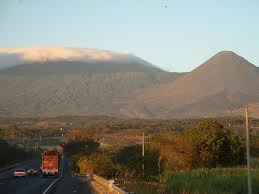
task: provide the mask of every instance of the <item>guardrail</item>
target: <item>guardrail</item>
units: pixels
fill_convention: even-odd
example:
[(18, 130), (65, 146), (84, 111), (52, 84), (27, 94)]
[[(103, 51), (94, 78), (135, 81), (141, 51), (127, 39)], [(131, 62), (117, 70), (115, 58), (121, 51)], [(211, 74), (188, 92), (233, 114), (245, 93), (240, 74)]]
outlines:
[(108, 180), (101, 177), (97, 175), (94, 174), (90, 177), (92, 178), (92, 181), (96, 182), (92, 184), (94, 185), (93, 186), (97, 191), (97, 192), (101, 193), (105, 192), (103, 193), (121, 194), (127, 194), (129, 193), (125, 191), (114, 184), (114, 180)]

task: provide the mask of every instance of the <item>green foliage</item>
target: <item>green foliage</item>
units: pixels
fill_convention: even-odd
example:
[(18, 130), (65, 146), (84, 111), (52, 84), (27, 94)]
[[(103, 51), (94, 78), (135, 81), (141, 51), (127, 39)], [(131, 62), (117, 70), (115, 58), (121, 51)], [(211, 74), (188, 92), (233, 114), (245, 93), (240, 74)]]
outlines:
[(10, 149), (10, 147), (6, 141), (0, 139), (0, 154), (1, 152), (0, 166), (2, 166), (8, 163), (9, 159), (9, 155), (8, 152)]
[(140, 172), (141, 174), (142, 170), (142, 150), (140, 146), (135, 145), (133, 146), (128, 146), (123, 148), (117, 152), (115, 157), (116, 163), (117, 163), (126, 167), (127, 167), (128, 170), (134, 172), (132, 171)]
[(157, 175), (159, 173), (159, 169), (157, 165), (158, 155), (158, 153), (148, 149), (145, 150), (145, 156), (143, 159), (142, 154), (142, 150), (141, 146), (137, 145), (132, 145), (134, 146), (129, 146), (125, 147), (118, 151), (115, 155), (115, 163), (122, 167), (120, 172), (120, 176), (129, 177), (142, 177), (143, 175), (142, 166), (142, 162), (144, 165), (144, 175), (146, 178)]
[[(244, 149), (238, 136), (225, 129), (217, 120), (207, 119), (200, 122), (194, 121), (166, 121), (161, 125), (162, 122), (158, 120), (149, 123), (148, 120), (141, 121), (137, 119), (129, 122), (123, 122), (116, 120), (111, 120), (105, 123), (104, 128), (113, 128), (113, 130), (138, 127), (142, 126), (147, 132), (150, 126), (155, 126), (160, 127), (160, 135), (153, 133), (146, 146), (144, 159), (142, 156), (142, 149), (140, 145), (135, 145), (123, 147), (111, 153), (103, 151), (101, 155), (99, 149), (99, 144), (94, 140), (92, 135), (88, 129), (79, 128), (68, 133), (70, 141), (64, 145), (65, 154), (70, 157), (74, 169), (79, 172), (84, 173), (95, 173), (100, 175), (122, 177), (133, 177), (131, 178), (143, 177), (142, 164), (145, 166), (144, 175), (146, 179), (151, 179), (161, 173), (168, 171), (178, 172), (183, 170), (186, 171), (194, 169), (207, 167), (211, 168), (223, 166), (232, 166), (244, 163)], [(184, 130), (177, 127), (179, 130), (172, 130), (173, 123), (178, 125), (182, 122), (183, 126), (188, 126), (188, 123), (196, 123), (198, 124), (188, 130)]]
[(15, 145), (11, 145), (9, 144), (5, 141), (1, 139), (0, 140), (0, 166), (4, 166), (8, 164), (20, 161), (31, 158), (35, 155), (35, 152), (29, 151), (26, 152), (22, 147)]
[(4, 137), (4, 130), (0, 128), (0, 139), (3, 139)]
[(244, 149), (239, 138), (228, 130), (225, 130), (224, 128), (218, 121), (210, 119), (206, 119), (200, 123), (197, 127), (188, 131), (187, 134), (192, 140), (196, 146), (198, 150), (199, 154), (199, 162), (201, 165), (201, 167), (211, 167), (224, 166), (241, 164), (244, 160)]
[[(195, 193), (214, 194), (223, 193), (228, 194), (245, 193), (247, 192), (246, 169), (244, 168), (216, 168), (214, 169), (202, 169), (194, 170), (186, 172), (178, 172), (164, 173), (161, 177), (162, 180), (164, 180), (168, 189), (168, 193)], [(259, 169), (252, 169), (252, 181), (253, 191), (256, 193), (259, 189)]]

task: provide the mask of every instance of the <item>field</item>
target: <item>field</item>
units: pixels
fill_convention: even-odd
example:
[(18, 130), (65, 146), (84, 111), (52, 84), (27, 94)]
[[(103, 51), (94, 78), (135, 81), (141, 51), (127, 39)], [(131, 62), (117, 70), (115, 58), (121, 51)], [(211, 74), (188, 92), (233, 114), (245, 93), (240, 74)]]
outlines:
[[(158, 178), (162, 183), (151, 182), (131, 181), (119, 181), (119, 183), (125, 186), (126, 190), (138, 194), (173, 193), (179, 193), (186, 194), (193, 193), (197, 194), (201, 193), (206, 194), (228, 194), (247, 193), (247, 184), (246, 169), (243, 167), (238, 167), (234, 168), (226, 168), (204, 169), (200, 169), (184, 172), (166, 173), (162, 175)], [(252, 180), (252, 189), (253, 193), (258, 193), (259, 189), (259, 159), (252, 161), (252, 168), (251, 172)]]
[[(247, 193), (247, 185), (246, 170), (243, 168), (217, 168), (212, 170), (205, 169), (201, 169), (188, 172), (181, 172), (173, 174), (166, 175), (165, 180), (166, 185), (170, 193), (211, 193), (209, 194), (216, 193), (214, 194), (221, 193), (234, 193), (232, 194), (241, 193)], [(252, 181), (252, 189), (254, 192), (259, 191), (259, 169), (251, 169)]]

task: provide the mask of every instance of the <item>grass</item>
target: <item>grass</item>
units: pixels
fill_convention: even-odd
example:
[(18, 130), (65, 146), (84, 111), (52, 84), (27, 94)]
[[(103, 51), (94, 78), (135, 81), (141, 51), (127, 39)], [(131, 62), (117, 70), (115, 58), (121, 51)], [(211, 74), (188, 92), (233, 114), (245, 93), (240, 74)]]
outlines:
[[(133, 192), (137, 194), (157, 194), (155, 193), (164, 194), (174, 194), (176, 193), (183, 194), (240, 194), (247, 193), (247, 174), (246, 168), (242, 167), (235, 167), (229, 168), (200, 169), (188, 171), (178, 172), (168, 172), (163, 174), (159, 176), (159, 181), (162, 183), (156, 182), (148, 182), (137, 180), (128, 180), (122, 179), (115, 182), (117, 182), (125, 187), (127, 191)], [(252, 190), (255, 194), (259, 193), (259, 158), (254, 158), (251, 162), (251, 166)]]
[[(214, 194), (222, 193), (222, 194), (226, 193), (230, 194), (247, 193), (247, 187), (246, 168), (216, 168), (214, 169), (202, 169), (194, 170), (186, 172), (168, 173), (164, 174), (163, 177), (164, 180), (169, 193), (193, 193)], [(255, 193), (259, 191), (259, 169), (257, 168), (251, 170), (252, 180), (252, 189)]]
[(251, 167), (253, 168), (257, 168), (258, 170), (259, 166), (259, 158), (252, 158), (251, 161)]
[(160, 184), (155, 182), (149, 182), (138, 180), (132, 181), (134, 180), (116, 180), (116, 183), (120, 183), (119, 184), (121, 188), (125, 187), (125, 190), (129, 192), (132, 192), (136, 194), (158, 194), (156, 193), (163, 194), (167, 194), (166, 188), (164, 184)]

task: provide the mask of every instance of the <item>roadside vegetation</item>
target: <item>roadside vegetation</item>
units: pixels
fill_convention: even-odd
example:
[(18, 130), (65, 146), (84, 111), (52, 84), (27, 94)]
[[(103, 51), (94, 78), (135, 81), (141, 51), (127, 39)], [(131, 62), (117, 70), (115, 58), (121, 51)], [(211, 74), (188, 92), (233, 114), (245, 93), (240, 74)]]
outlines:
[[(141, 145), (135, 144), (122, 147), (110, 147), (106, 149), (100, 146), (100, 139), (88, 129), (81, 128), (68, 132), (69, 141), (63, 145), (65, 152), (70, 159), (75, 173), (90, 174), (94, 173), (104, 177), (116, 179), (119, 183), (124, 185), (128, 189), (137, 193), (154, 193), (158, 192), (163, 193), (211, 193), (209, 188), (215, 188), (215, 193), (242, 193), (246, 191), (245, 156), (244, 142), (241, 136), (227, 128), (222, 121), (211, 119), (206, 119), (201, 121), (194, 121), (191, 125), (185, 124), (186, 128), (165, 128), (152, 133), (146, 142), (145, 155), (144, 160), (142, 157), (142, 150)], [(252, 169), (253, 183), (253, 189), (258, 190), (258, 166), (254, 165), (258, 162), (253, 162)], [(252, 150), (257, 147), (253, 142)], [(145, 167), (144, 172), (142, 169), (143, 162)], [(122, 124), (125, 127), (127, 123)]]
[[(173, 119), (169, 120), (155, 119), (122, 119), (103, 116), (81, 117), (66, 117), (26, 120), (25, 123), (22, 119), (14, 120), (2, 119), (3, 130), (0, 130), (1, 142), (0, 149), (3, 157), (0, 165), (4, 165), (30, 158), (32, 154), (31, 149), (39, 145), (43, 148), (61, 144), (70, 162), (73, 172), (79, 174), (97, 174), (104, 177), (115, 179), (119, 183), (123, 185), (130, 191), (137, 193), (208, 193), (208, 188), (215, 188), (215, 193), (242, 193), (246, 191), (245, 156), (244, 122), (242, 118), (189, 119)], [(258, 159), (258, 132), (254, 130), (251, 134), (251, 156), (256, 159), (251, 162), (253, 190), (258, 190)], [(141, 140), (143, 131), (145, 135), (145, 158), (142, 157), (142, 149)], [(251, 125), (258, 126), (259, 120), (252, 120)], [(144, 163), (144, 172), (141, 168)]]
[(26, 143), (28, 144), (28, 142), (25, 142), (22, 145), (22, 141), (23, 143), (22, 137), (26, 137), (23, 135), (29, 131), (24, 130), (20, 130), (18, 127), (14, 127), (9, 130), (6, 130), (0, 129), (0, 167), (4, 167), (4, 166), (19, 162), (26, 160), (29, 160), (35, 158), (40, 157), (41, 150), (32, 146), (28, 146), (26, 148)]
[[(206, 193), (215, 194), (222, 193), (228, 194), (247, 193), (247, 184), (246, 169), (241, 167), (235, 167), (231, 168), (216, 168), (208, 169), (208, 168), (192, 170), (190, 171), (176, 172), (172, 173), (172, 172), (161, 175), (161, 177), (165, 181), (166, 189), (172, 193)], [(252, 190), (256, 193), (259, 189), (259, 169), (254, 167), (251, 171), (252, 183)]]
[(0, 155), (1, 153), (0, 162), (0, 167), (3, 167), (10, 164), (26, 160), (34, 158), (35, 156), (39, 156), (39, 151), (37, 150), (25, 150), (24, 147), (17, 145), (11, 145), (4, 140), (0, 138)]

